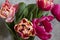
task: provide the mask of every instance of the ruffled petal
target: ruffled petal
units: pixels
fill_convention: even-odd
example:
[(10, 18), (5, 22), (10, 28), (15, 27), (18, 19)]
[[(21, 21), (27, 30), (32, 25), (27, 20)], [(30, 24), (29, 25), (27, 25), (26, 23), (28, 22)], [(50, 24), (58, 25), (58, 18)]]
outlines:
[(24, 39), (28, 39), (30, 36), (34, 37), (36, 33), (35, 34), (35, 29), (33, 28), (33, 24), (25, 18), (24, 17), (21, 21), (20, 19), (20, 22), (14, 26), (14, 30), (19, 34), (17, 35), (21, 35), (19, 36)]
[(52, 21), (54, 17), (52, 16), (42, 16), (44, 17), (34, 19), (32, 22), (36, 32), (36, 34), (39, 38), (43, 40), (47, 40), (51, 38), (51, 34), (50, 33), (52, 30), (52, 26), (50, 22), (51, 21)]
[(2, 4), (0, 11), (0, 16), (1, 18), (5, 18), (5, 21), (8, 22), (13, 22), (15, 14), (17, 10), (17, 5), (15, 5), (9, 4), (11, 3), (7, 0), (4, 1), (6, 2)]
[(41, 27), (36, 27), (36, 35), (41, 39), (50, 39), (51, 38), (51, 34), (47, 33), (44, 28), (43, 26), (39, 26)]
[(10, 23), (13, 22), (14, 18), (15, 17), (9, 17), (11, 18), (7, 18), (5, 21)]
[(41, 22), (43, 23), (41, 24), (43, 24), (45, 29), (47, 32), (51, 32), (52, 30), (52, 28), (51, 23), (46, 20), (45, 20)]
[(43, 21), (46, 20), (50, 22), (51, 21), (55, 18), (54, 17), (50, 15), (51, 16), (44, 16), (38, 19), (39, 21)]
[(50, 16), (52, 15), (48, 16), (47, 15), (47, 19), (50, 21), (52, 21), (54, 18), (54, 16)]

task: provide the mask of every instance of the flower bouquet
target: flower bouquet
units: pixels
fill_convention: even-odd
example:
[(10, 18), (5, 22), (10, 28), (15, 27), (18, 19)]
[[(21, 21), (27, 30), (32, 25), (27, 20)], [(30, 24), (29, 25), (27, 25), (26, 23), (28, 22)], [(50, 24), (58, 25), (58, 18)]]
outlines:
[[(49, 40), (52, 36), (51, 31), (52, 33), (52, 26), (51, 22), (55, 17), (59, 22), (60, 20), (60, 8), (59, 10), (60, 6), (59, 4), (55, 4), (54, 5), (53, 0), (36, 0), (36, 3), (34, 4), (30, 4), (26, 5), (26, 3), (22, 2), (21, 2), (17, 4), (12, 4), (8, 1), (10, 0), (5, 0), (5, 2), (1, 5), (0, 12), (0, 17), (4, 19), (5, 20), (5, 24), (8, 30), (9, 30), (12, 35), (14, 39), (15, 40), (34, 40), (35, 36), (39, 37), (41, 40)], [(49, 15), (50, 11), (52, 14), (53, 15)]]

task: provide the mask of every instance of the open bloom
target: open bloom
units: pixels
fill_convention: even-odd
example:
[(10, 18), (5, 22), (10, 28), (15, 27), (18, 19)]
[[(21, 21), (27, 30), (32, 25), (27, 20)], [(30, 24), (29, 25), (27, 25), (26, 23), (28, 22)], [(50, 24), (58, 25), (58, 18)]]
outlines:
[(35, 27), (36, 34), (39, 38), (43, 40), (47, 40), (51, 38), (51, 34), (49, 33), (52, 31), (52, 27), (50, 21), (52, 21), (54, 17), (52, 16), (44, 16), (41, 18), (35, 19), (32, 21), (33, 25), (34, 29)]
[(51, 10), (51, 9), (53, 6), (54, 5), (53, 0), (37, 0), (37, 4), (39, 8), (45, 11)]
[(60, 4), (55, 4), (51, 11), (51, 13), (55, 16), (58, 21), (60, 21)]
[(6, 19), (6, 22), (12, 22), (14, 20), (15, 10), (16, 12), (16, 7), (14, 5), (10, 4), (11, 3), (7, 0), (5, 2), (5, 3), (2, 4), (0, 11), (0, 17)]
[(15, 31), (16, 31), (21, 38), (26, 39), (27, 39), (31, 36), (35, 36), (35, 30), (33, 28), (33, 24), (25, 18), (23, 18), (19, 23), (14, 26)]

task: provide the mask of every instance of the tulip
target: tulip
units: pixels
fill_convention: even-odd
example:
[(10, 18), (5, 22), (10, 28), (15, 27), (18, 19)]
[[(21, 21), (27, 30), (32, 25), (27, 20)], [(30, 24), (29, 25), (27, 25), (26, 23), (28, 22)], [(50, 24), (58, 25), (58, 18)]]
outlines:
[(11, 3), (7, 0), (5, 2), (5, 3), (2, 4), (0, 11), (0, 17), (5, 19), (6, 22), (12, 22), (14, 19), (16, 9), (17, 8), (13, 6), (15, 5), (9, 4)]
[(37, 0), (37, 4), (39, 8), (45, 11), (48, 11), (52, 9), (53, 5), (54, 5), (53, 0)]
[(39, 38), (43, 40), (47, 40), (51, 38), (51, 36), (50, 32), (52, 32), (52, 26), (50, 22), (51, 21), (53, 20), (53, 16), (44, 16), (40, 18), (33, 19), (32, 24), (33, 22), (33, 27), (35, 28), (36, 34)]
[(21, 21), (20, 19), (20, 22), (14, 26), (14, 29), (18, 34), (21, 38), (26, 39), (27, 39), (31, 36), (35, 36), (35, 30), (33, 28), (33, 24), (25, 18), (24, 17)]
[(60, 4), (55, 4), (51, 11), (51, 13), (55, 16), (58, 21), (60, 21)]

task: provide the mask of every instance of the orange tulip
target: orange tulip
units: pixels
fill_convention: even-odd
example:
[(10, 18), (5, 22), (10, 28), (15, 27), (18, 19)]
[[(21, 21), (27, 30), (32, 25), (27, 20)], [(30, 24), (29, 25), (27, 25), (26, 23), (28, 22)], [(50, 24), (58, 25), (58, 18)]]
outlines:
[(14, 26), (15, 31), (16, 31), (21, 38), (26, 39), (27, 39), (31, 36), (35, 36), (35, 30), (33, 28), (33, 24), (30, 22), (25, 18), (23, 18), (19, 23)]

